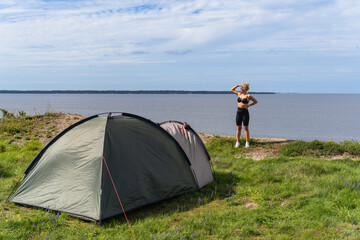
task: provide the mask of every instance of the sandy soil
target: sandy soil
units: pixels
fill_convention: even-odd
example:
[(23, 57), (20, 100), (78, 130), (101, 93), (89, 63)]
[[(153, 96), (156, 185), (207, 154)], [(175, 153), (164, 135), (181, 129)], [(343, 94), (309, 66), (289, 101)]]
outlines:
[[(283, 145), (294, 140), (279, 138), (253, 138), (259, 142), (266, 143), (272, 143), (272, 147), (271, 148), (267, 148), (259, 146), (255, 146), (251, 147), (244, 152), (240, 153), (238, 157), (244, 156), (250, 158), (251, 158), (256, 161), (258, 161), (268, 157), (275, 157), (279, 156), (279, 151), (282, 145)], [(204, 143), (212, 139), (215, 135), (205, 134), (199, 134)], [(233, 136), (229, 136), (221, 135), (221, 137), (225, 137), (232, 138), (234, 139), (234, 143), (235, 145), (235, 137)]]
[(254, 147), (250, 148), (248, 152), (242, 154), (249, 158), (251, 158), (255, 161), (257, 161), (261, 160), (265, 158), (271, 157), (275, 157), (279, 156), (279, 152), (282, 145), (287, 144), (285, 143), (279, 143), (281, 144), (276, 144), (272, 145), (272, 148), (268, 148)]
[(83, 119), (84, 119), (84, 117), (80, 115), (74, 114), (59, 114), (51, 120), (51, 125), (53, 125), (56, 130), (56, 135), (53, 131), (51, 134), (50, 132), (51, 136), (50, 138), (47, 133), (48, 129), (47, 127), (40, 129), (41, 128), (38, 129), (39, 133), (39, 141), (43, 143), (45, 145), (49, 143), (54, 137), (73, 124)]
[[(287, 143), (293, 141), (295, 141), (294, 140), (279, 138), (253, 138), (259, 142), (266, 143)], [(199, 135), (203, 142), (205, 143), (210, 140), (217, 135), (205, 134), (200, 133)], [(235, 137), (234, 136), (220, 135), (219, 136), (223, 137), (234, 138), (235, 140)]]

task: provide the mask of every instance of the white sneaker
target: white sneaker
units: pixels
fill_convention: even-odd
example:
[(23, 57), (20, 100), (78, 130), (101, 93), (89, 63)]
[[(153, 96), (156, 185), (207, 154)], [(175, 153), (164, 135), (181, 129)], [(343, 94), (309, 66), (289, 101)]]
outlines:
[(249, 142), (246, 142), (245, 147), (245, 148), (249, 148)]
[(238, 142), (236, 142), (235, 147), (236, 148), (240, 147), (240, 143)]

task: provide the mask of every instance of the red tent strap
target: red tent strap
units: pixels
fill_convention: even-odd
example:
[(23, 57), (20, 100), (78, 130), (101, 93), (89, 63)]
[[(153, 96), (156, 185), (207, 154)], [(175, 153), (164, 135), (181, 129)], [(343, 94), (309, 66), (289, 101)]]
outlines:
[(123, 206), (119, 196), (115, 185), (109, 169), (106, 161), (104, 156), (102, 156), (102, 158), (104, 162), (109, 175), (114, 188), (116, 194), (121, 207), (125, 217), (130, 230), (134, 240), (136, 240), (130, 225), (129, 221), (127, 217)]
[(187, 135), (185, 131), (182, 127), (178, 126), (178, 128), (185, 136), (187, 139)]

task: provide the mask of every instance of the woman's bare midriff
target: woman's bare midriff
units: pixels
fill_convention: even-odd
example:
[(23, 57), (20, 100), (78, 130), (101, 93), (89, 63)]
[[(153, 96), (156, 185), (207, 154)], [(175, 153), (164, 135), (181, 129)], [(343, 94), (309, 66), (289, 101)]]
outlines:
[(248, 108), (248, 104), (240, 103), (238, 103), (238, 108)]

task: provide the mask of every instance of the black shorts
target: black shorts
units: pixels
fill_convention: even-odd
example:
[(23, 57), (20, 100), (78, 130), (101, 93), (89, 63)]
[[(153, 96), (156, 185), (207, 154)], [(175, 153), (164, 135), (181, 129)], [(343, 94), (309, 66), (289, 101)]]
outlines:
[(249, 112), (247, 108), (239, 108), (237, 109), (236, 120), (236, 124), (237, 126), (241, 126), (243, 124), (244, 126), (248, 126), (249, 124), (250, 117), (249, 116)]

